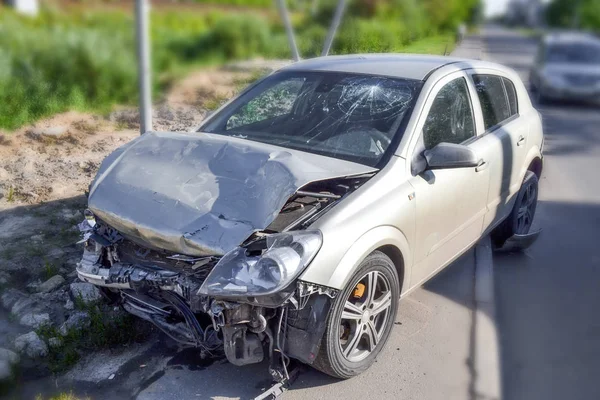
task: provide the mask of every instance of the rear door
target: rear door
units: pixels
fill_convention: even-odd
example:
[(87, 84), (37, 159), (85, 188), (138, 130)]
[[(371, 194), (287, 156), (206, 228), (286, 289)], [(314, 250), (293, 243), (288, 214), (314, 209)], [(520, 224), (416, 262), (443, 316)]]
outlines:
[(511, 80), (498, 74), (475, 71), (471, 75), (477, 94), (477, 102), (482, 114), (487, 145), (487, 160), (490, 164), (490, 183), (487, 204), (488, 211), (484, 221), (484, 230), (493, 227), (510, 214), (514, 201), (514, 197), (522, 184), (521, 169), (526, 157), (526, 145), (528, 133), (528, 125), (520, 122), (517, 97), (514, 85)]

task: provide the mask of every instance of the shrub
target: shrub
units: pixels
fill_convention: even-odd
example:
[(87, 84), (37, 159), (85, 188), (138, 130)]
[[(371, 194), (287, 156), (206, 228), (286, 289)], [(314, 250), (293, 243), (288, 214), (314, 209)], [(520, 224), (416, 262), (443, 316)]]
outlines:
[(135, 57), (131, 37), (119, 31), (111, 32), (88, 28), (69, 29), (60, 25), (32, 25), (24, 29), (23, 24), (12, 15), (7, 13), (2, 16), (0, 27), (0, 89), (0, 127), (13, 128), (44, 116), (71, 108), (80, 109), (115, 102), (129, 102), (136, 98), (136, 76)]
[(394, 51), (401, 43), (401, 39), (399, 30), (389, 24), (383, 24), (375, 20), (366, 20), (354, 19), (343, 25), (342, 29), (333, 46), (332, 54), (358, 53), (362, 52), (377, 53)]
[(227, 59), (236, 59), (252, 57), (265, 52), (268, 47), (270, 32), (269, 27), (264, 19), (256, 16), (242, 15), (229, 15), (217, 21), (212, 29), (202, 38), (201, 47), (207, 51), (220, 53)]

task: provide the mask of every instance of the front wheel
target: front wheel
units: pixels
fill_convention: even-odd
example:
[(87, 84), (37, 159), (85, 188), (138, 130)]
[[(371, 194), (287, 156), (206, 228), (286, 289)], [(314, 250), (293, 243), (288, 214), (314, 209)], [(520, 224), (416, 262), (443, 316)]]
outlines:
[(337, 295), (330, 312), (327, 328), (321, 342), (319, 353), (313, 366), (323, 372), (337, 378), (347, 379), (362, 373), (371, 366), (387, 341), (394, 323), (397, 311), (400, 291), (396, 268), (388, 256), (376, 250), (364, 260), (345, 288)]

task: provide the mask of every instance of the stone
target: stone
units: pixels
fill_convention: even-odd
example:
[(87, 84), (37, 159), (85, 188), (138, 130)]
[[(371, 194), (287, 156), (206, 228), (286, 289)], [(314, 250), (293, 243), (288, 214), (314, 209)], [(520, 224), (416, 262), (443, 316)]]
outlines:
[(36, 280), (27, 284), (26, 288), (27, 288), (29, 292), (36, 292), (41, 282), (40, 280)]
[(35, 331), (32, 331), (28, 333), (17, 337), (14, 342), (14, 346), (16, 350), (20, 353), (25, 354), (31, 358), (37, 358), (46, 356), (48, 353), (48, 348), (46, 344), (39, 337)]
[(53, 127), (41, 128), (34, 128), (27, 131), (25, 135), (32, 139), (40, 140), (44, 137), (49, 138), (60, 138), (68, 133), (67, 127), (58, 126)]
[(60, 275), (55, 275), (49, 279), (41, 284), (37, 287), (37, 291), (41, 293), (48, 293), (53, 291), (60, 287), (61, 285), (65, 283), (65, 279)]
[(22, 299), (27, 297), (28, 296), (24, 293), (18, 290), (14, 289), (8, 289), (2, 294), (1, 299), (3, 307), (10, 310), (18, 300)]
[(60, 248), (53, 248), (46, 253), (46, 257), (54, 259), (58, 259), (63, 257), (65, 253), (65, 251)]
[(81, 282), (71, 283), (70, 287), (71, 293), (74, 299), (80, 298), (85, 303), (91, 303), (101, 300), (102, 296), (98, 288), (90, 283)]
[(22, 325), (34, 328), (38, 328), (45, 325), (50, 325), (51, 323), (50, 315), (47, 313), (40, 313), (30, 312), (21, 316), (18, 322)]
[(31, 310), (35, 305), (35, 301), (29, 297), (25, 296), (20, 298), (12, 305), (11, 309), (11, 313), (17, 316), (21, 316), (26, 313), (31, 311)]
[(5, 380), (9, 380), (12, 376), (13, 375), (12, 371), (12, 367), (10, 363), (8, 361), (4, 360), (0, 360), (0, 382), (4, 381)]
[(61, 339), (57, 337), (53, 337), (49, 339), (48, 338), (48, 343), (49, 347), (53, 348), (57, 348), (62, 346), (62, 342), (63, 343)]
[[(0, 285), (5, 285), (9, 282), (10, 278), (10, 275), (7, 273), (3, 271), (0, 271)], [(0, 195), (0, 200), (2, 197), (0, 193)]]
[(66, 336), (71, 330), (78, 329), (76, 330), (83, 329), (89, 327), (91, 323), (90, 318), (88, 313), (81, 311), (79, 311), (74, 313), (63, 323), (59, 329), (60, 335)]
[(19, 355), (14, 352), (8, 349), (2, 348), (0, 348), (0, 360), (4, 361), (8, 361), (11, 365), (17, 364), (19, 361)]
[(67, 299), (64, 305), (64, 308), (69, 311), (74, 310), (74, 303), (71, 299)]

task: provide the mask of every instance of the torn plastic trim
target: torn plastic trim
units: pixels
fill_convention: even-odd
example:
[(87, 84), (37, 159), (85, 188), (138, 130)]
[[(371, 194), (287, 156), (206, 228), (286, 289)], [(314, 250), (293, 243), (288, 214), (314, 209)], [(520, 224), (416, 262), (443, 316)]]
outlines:
[(525, 250), (535, 243), (542, 231), (541, 229), (527, 234), (515, 234), (505, 241), (502, 246), (494, 249), (495, 251), (500, 252), (517, 252)]

